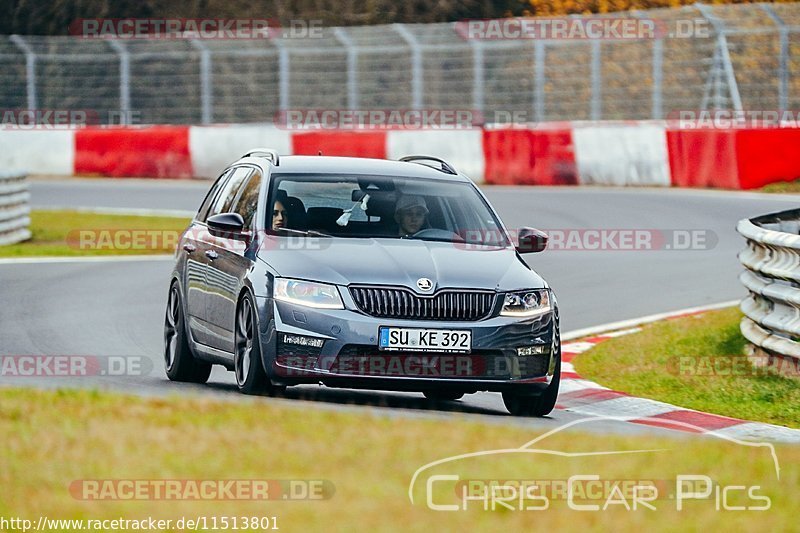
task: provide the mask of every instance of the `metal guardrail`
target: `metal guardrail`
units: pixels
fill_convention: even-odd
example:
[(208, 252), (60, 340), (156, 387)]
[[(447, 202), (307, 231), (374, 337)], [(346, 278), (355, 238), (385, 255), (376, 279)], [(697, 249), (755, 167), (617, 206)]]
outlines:
[(750, 294), (742, 300), (740, 307), (745, 315), (740, 324), (741, 332), (751, 344), (750, 355), (767, 356), (767, 362), (775, 356), (790, 358), (795, 364), (800, 361), (800, 292), (800, 208), (740, 221), (736, 230), (747, 239), (747, 247), (737, 256), (746, 269), (738, 278)]
[(14, 173), (0, 173), (0, 246), (16, 243), (29, 239), (32, 235), (29, 229), (30, 221), (30, 208), (29, 203), (30, 195), (25, 173), (18, 172)]

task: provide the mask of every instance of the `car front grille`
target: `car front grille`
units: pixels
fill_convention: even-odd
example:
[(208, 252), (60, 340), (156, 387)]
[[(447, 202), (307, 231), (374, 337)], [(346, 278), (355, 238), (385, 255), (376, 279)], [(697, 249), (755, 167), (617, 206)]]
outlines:
[(431, 296), (420, 296), (405, 288), (365, 286), (350, 286), (350, 293), (359, 309), (367, 314), (375, 317), (426, 320), (467, 321), (475, 321), (488, 317), (492, 311), (495, 299), (495, 293), (487, 291), (453, 290), (443, 290)]

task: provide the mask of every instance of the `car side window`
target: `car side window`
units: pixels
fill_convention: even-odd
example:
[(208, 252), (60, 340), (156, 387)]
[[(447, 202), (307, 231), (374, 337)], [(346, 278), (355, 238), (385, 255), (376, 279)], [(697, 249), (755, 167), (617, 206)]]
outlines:
[(196, 221), (205, 222), (211, 205), (220, 189), (222, 188), (232, 173), (234, 169), (228, 169), (220, 176), (212, 186), (206, 196), (196, 216)]
[(253, 167), (235, 167), (232, 174), (216, 197), (210, 210), (207, 216), (212, 216), (218, 214), (231, 212), (237, 194), (242, 184), (249, 175), (253, 171)]
[(244, 228), (251, 228), (257, 209), (259, 194), (261, 188), (262, 178), (261, 172), (256, 170), (243, 185), (238, 194), (233, 211), (241, 215), (244, 221)]

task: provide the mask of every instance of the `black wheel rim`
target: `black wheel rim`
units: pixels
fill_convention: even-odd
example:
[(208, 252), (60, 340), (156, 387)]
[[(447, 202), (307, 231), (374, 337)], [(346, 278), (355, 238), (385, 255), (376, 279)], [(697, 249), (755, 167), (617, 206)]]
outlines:
[(253, 330), (252, 309), (249, 300), (244, 300), (237, 315), (236, 342), (235, 374), (238, 386), (243, 386), (249, 377), (253, 344)]
[(170, 292), (166, 313), (165, 324), (165, 364), (168, 371), (174, 366), (178, 345), (178, 329), (180, 322), (180, 302), (177, 287), (173, 287)]

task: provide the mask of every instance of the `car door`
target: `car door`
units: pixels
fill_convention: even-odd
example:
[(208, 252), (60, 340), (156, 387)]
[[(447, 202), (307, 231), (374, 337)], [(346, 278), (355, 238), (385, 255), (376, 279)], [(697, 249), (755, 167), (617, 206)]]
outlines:
[(197, 342), (203, 344), (209, 344), (208, 328), (206, 324), (206, 268), (208, 259), (205, 253), (208, 249), (208, 242), (207, 230), (205, 222), (211, 207), (233, 173), (233, 169), (227, 169), (217, 180), (210, 189), (191, 225), (184, 234), (179, 245), (185, 261), (183, 285), (186, 302), (186, 309), (187, 323), (193, 339)]
[[(215, 234), (209, 230), (206, 244), (208, 248), (205, 253), (207, 258), (206, 277), (208, 289), (206, 296), (206, 318), (209, 336), (209, 346), (232, 354), (234, 350), (234, 342), (233, 335), (237, 300), (244, 276), (252, 262), (244, 256), (248, 244), (247, 235)], [(237, 212), (239, 208), (248, 229), (252, 226), (254, 212), (248, 216), (247, 210), (238, 206), (240, 198), (245, 198), (247, 204), (253, 197), (253, 187), (255, 187), (254, 202), (258, 200), (258, 189), (261, 182), (261, 173), (251, 166), (239, 166), (235, 171), (230, 181), (230, 187), (226, 187), (226, 195), (224, 201), (220, 198), (209, 215), (222, 213)]]

